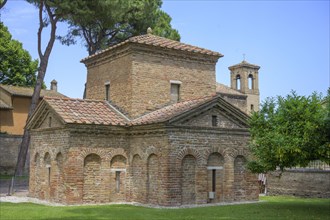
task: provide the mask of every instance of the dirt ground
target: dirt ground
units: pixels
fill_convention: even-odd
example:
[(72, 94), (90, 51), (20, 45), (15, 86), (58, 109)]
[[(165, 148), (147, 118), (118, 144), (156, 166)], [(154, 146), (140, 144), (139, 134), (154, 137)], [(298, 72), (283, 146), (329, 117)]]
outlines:
[[(13, 191), (13, 195), (18, 196), (27, 196), (28, 192), (28, 179), (16, 179)], [(8, 194), (9, 190), (9, 186), (11, 182), (11, 179), (0, 179), (0, 196), (5, 196)]]

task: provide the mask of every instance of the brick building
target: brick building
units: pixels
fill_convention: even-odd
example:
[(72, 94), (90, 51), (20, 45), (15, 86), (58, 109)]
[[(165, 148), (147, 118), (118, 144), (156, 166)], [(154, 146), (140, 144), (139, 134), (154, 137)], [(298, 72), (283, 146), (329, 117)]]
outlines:
[(44, 98), (27, 124), (31, 132), (30, 186), (29, 190), (30, 196), (67, 204), (120, 202), (134, 202), (166, 206), (174, 206), (250, 200), (258, 200), (257, 176), (246, 171), (244, 164), (249, 156), (247, 145), (249, 138), (247, 119), (252, 104), (257, 108), (259, 100), (248, 101), (249, 94), (258, 96), (258, 67), (245, 61), (230, 68), (233, 81), (231, 88), (215, 83), (215, 64), (222, 55), (219, 53), (148, 34), (134, 37), (82, 60), (87, 68), (86, 99)]

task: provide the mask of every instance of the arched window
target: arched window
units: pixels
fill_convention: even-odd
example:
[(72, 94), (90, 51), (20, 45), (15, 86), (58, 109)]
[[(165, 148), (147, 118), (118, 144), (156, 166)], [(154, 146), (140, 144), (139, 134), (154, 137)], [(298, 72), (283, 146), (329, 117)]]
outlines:
[(249, 74), (248, 79), (248, 88), (250, 89), (254, 89), (254, 82), (253, 75), (251, 74)]
[(51, 158), (49, 153), (47, 152), (44, 157), (44, 162), (46, 169), (46, 180), (48, 184), (49, 185), (50, 185), (51, 179)]
[(237, 75), (236, 78), (236, 88), (237, 90), (241, 90), (241, 79), (240, 75)]

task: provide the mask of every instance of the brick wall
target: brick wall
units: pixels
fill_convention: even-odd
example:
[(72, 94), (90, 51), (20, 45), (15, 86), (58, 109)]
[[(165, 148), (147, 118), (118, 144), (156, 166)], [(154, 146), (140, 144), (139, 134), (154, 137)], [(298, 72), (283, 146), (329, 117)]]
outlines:
[(247, 100), (247, 96), (241, 95), (224, 94), (220, 94), (222, 98), (238, 108), (242, 111), (246, 113), (250, 112), (248, 111)]
[(132, 117), (136, 117), (143, 113), (165, 106), (171, 102), (171, 97), (170, 93), (171, 85), (171, 81), (180, 81), (180, 100), (182, 101), (215, 94), (216, 90), (215, 71), (215, 63), (209, 62), (204, 62), (193, 60), (188, 56), (184, 58), (175, 58), (174, 55), (163, 54), (161, 55), (150, 52), (146, 53), (139, 52), (139, 53), (133, 56), (133, 63), (132, 72), (133, 76), (132, 93)]
[[(20, 145), (22, 140), (22, 136), (20, 135), (16, 135), (0, 134), (0, 163), (0, 174), (6, 175), (10, 175), (14, 173), (15, 168), (16, 164)], [(28, 167), (27, 165), (26, 168)]]
[(132, 77), (132, 57), (130, 53), (126, 51), (126, 47), (114, 54), (114, 56), (96, 63), (92, 65), (87, 65), (87, 72), (86, 95), (87, 99), (106, 100), (106, 93), (105, 84), (110, 82), (110, 100), (116, 105), (121, 107), (124, 111), (129, 112), (131, 111), (132, 87), (131, 79)]
[[(251, 177), (250, 181), (244, 176), (245, 183), (235, 188), (235, 181), (239, 181), (235, 175), (237, 171), (234, 161), (236, 157), (243, 158), (248, 157), (246, 146), (249, 137), (246, 130), (232, 130), (178, 127), (174, 128), (168, 128), (160, 125), (148, 126), (139, 126), (128, 129), (118, 127), (82, 125), (63, 129), (48, 128), (32, 133), (31, 144), (31, 150), (33, 157), (31, 161), (30, 186), (30, 196), (68, 204), (118, 202), (136, 202), (167, 206), (178, 206), (188, 204), (204, 204), (210, 202), (224, 202), (240, 200), (258, 200), (257, 180), (255, 175)], [(217, 173), (216, 199), (212, 201), (207, 197), (210, 190), (210, 176), (206, 166), (223, 164), (223, 169)]]
[(87, 77), (86, 98), (102, 100), (106, 97), (105, 83), (110, 82), (110, 98), (113, 103), (123, 109), (130, 117), (135, 118), (147, 112), (151, 111), (169, 104), (171, 100), (170, 91), (171, 80), (180, 81), (180, 100), (186, 100), (215, 94), (216, 90), (215, 69), (215, 65), (216, 61), (206, 55), (181, 54), (182, 52), (169, 51), (158, 48), (157, 50), (127, 45), (122, 48), (118, 48), (113, 52), (111, 57), (101, 58), (97, 61), (86, 64), (88, 70)]
[(306, 170), (290, 170), (284, 172), (279, 179), (279, 172), (273, 172), (267, 175), (267, 181), (266, 186), (268, 195), (290, 195), (304, 197), (330, 198), (330, 171)]

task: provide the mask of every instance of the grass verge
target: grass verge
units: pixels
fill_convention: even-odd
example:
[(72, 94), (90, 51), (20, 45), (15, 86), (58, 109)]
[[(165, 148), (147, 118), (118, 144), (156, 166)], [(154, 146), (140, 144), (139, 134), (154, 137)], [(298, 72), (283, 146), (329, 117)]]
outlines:
[(192, 220), (207, 219), (291, 219), (330, 219), (330, 199), (306, 199), (291, 197), (275, 196), (277, 197), (261, 197), (260, 200), (265, 202), (250, 204), (205, 207), (182, 209), (161, 209), (140, 207), (128, 205), (111, 205), (89, 206), (78, 206), (56, 207), (46, 206), (28, 203), (21, 203), (17, 204), (9, 203), (0, 203), (0, 220), (15, 219), (42, 219), (53, 220), (57, 219), (72, 220), (97, 219), (133, 219), (137, 220), (152, 219), (156, 220), (169, 219), (173, 220), (180, 219)]

